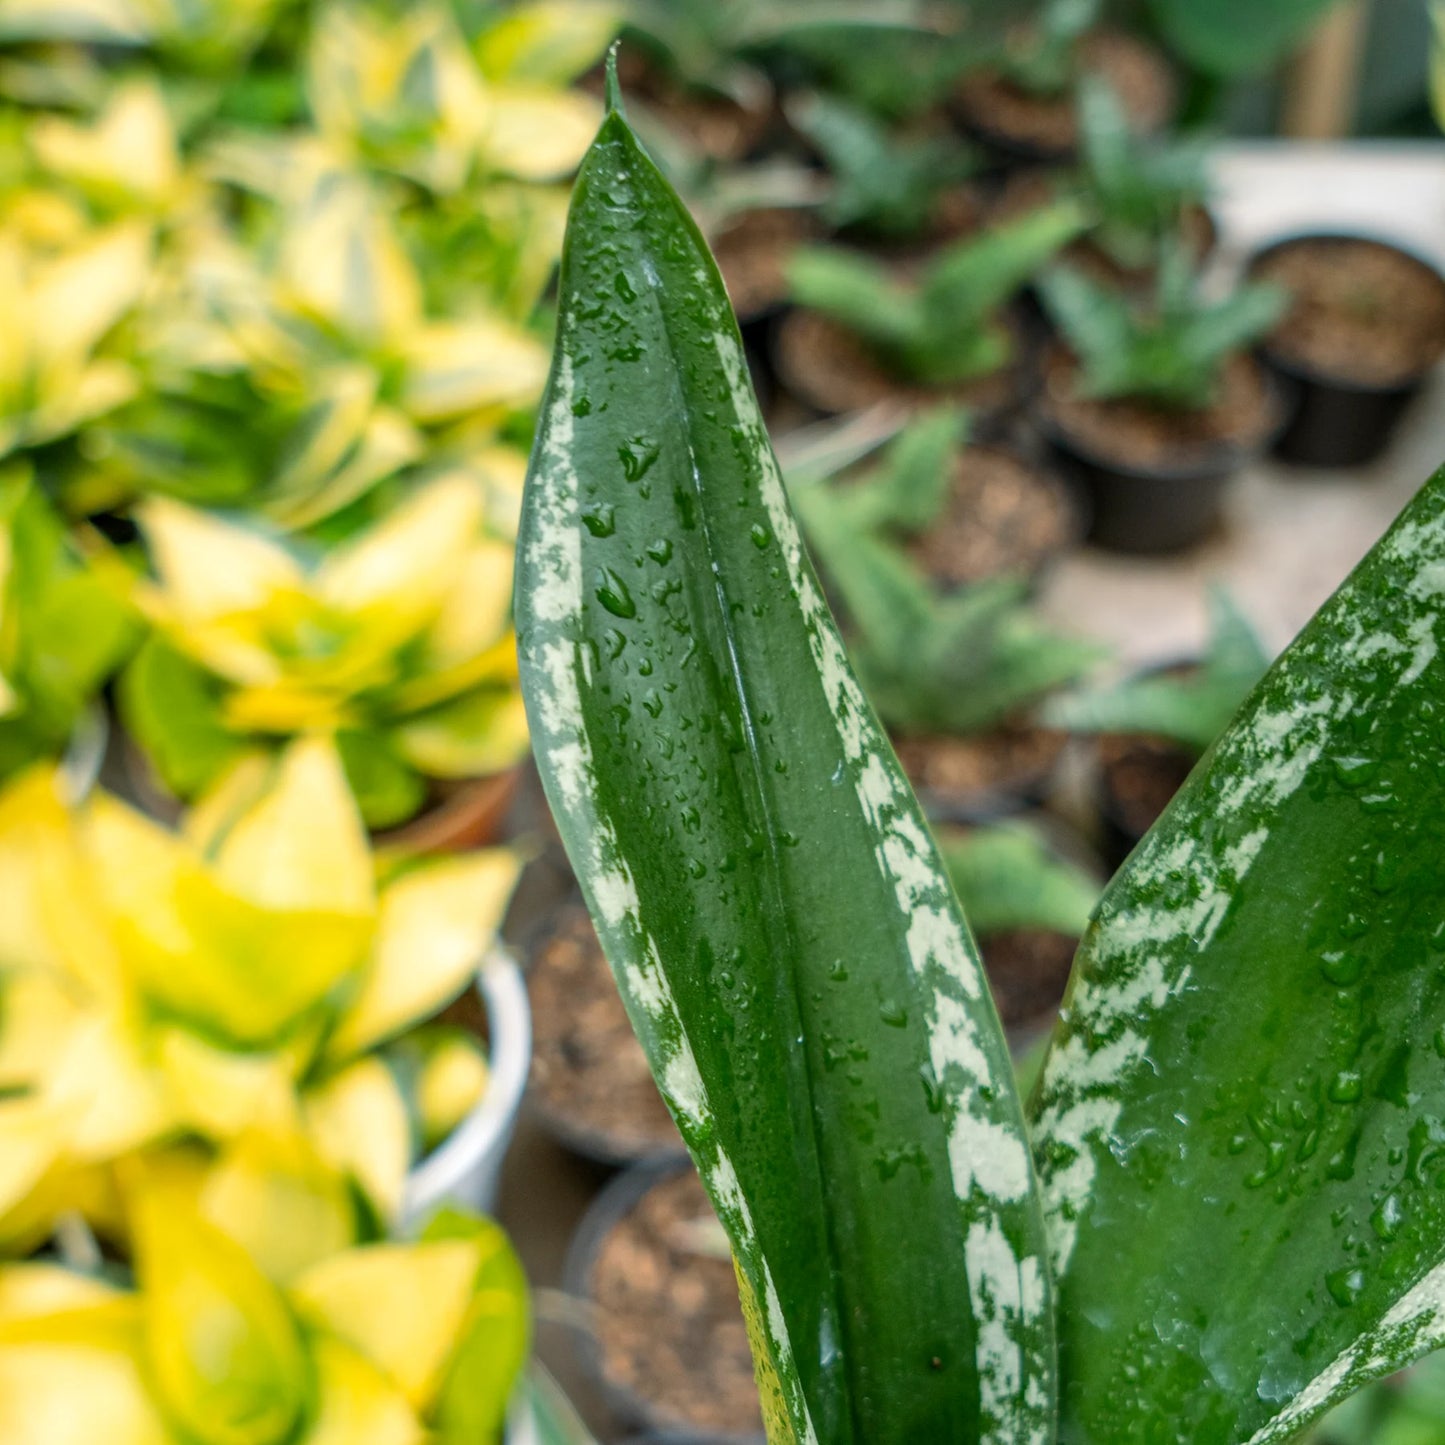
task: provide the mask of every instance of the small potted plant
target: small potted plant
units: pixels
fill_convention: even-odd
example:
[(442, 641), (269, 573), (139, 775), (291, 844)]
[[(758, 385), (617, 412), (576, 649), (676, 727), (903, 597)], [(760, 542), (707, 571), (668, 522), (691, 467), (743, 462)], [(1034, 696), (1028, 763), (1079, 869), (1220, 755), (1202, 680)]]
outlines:
[(1084, 227), (1084, 213), (1074, 204), (1061, 203), (980, 235), (952, 243), (909, 278), (872, 257), (838, 248), (806, 248), (796, 255), (789, 270), (796, 308), (778, 330), (777, 365), (780, 378), (794, 395), (821, 414), (845, 413), (888, 399), (910, 406), (950, 399), (966, 402), (979, 418), (999, 418), (1018, 402), (1026, 384), (1020, 328), (1010, 323), (1005, 306), (1031, 276)]
[(1261, 452), (1285, 420), (1277, 388), (1248, 349), (1282, 313), (1286, 300), (1277, 287), (1250, 284), (1218, 300), (1206, 299), (1187, 260), (1176, 245), (1163, 260), (1151, 303), (1134, 302), (1062, 265), (1043, 277), (1039, 294), (1062, 339), (1047, 355), (1039, 420), (1052, 449), (1089, 491), (1092, 540), (1120, 550), (1153, 552), (1179, 549), (1198, 541), (1218, 523), (1226, 484), (1249, 458)]
[(1051, 0), (1031, 10), (1028, 19), (1010, 27), (986, 63), (968, 68), (954, 94), (952, 107), (961, 122), (1010, 163), (1068, 162), (1077, 155), (1081, 124), (1075, 108), (1076, 87), (1082, 75), (1101, 75), (1118, 94), (1131, 129), (1145, 134), (1163, 129), (1177, 104), (1174, 75), (1160, 53), (1132, 36), (1098, 27), (1101, 0)]
[(397, 828), (428, 807), (450, 825), (422, 842), (482, 842), (494, 838), (513, 788), (514, 766), (526, 752), (526, 730), (516, 683), (510, 616), (512, 553), (508, 518), (479, 476), (459, 469), (426, 483), (384, 519), (338, 548), (289, 547), (262, 527), (151, 497), (136, 512), (155, 576), (137, 595), (153, 630), (120, 680), (121, 717), (160, 782), (180, 799), (192, 798), (244, 754), (314, 728), (333, 729), (363, 814), (374, 829)]
[(944, 596), (935, 593), (891, 542), (861, 526), (824, 493), (811, 489), (797, 493), (799, 512), (812, 548), (843, 613), (852, 660), (870, 700), (890, 733), (901, 762), (934, 818), (965, 821), (1017, 810), (1046, 796), (1065, 735), (1033, 723), (1030, 711), (1051, 691), (1079, 677), (1100, 656), (1097, 646), (1046, 629), (1027, 604), (1027, 580), (1000, 576)]
[[(1083, 522), (1074, 492), (1058, 476), (1013, 450), (968, 443), (969, 417), (962, 410), (944, 407), (920, 413), (904, 427), (874, 466), (852, 470), (829, 484), (831, 505), (843, 509), (856, 526), (880, 532), (902, 549), (937, 591), (944, 593), (1002, 574), (1033, 576), (1079, 536)], [(805, 478), (789, 476), (796, 492), (810, 484)]]
[(1200, 138), (1141, 135), (1131, 129), (1124, 108), (1106, 80), (1086, 75), (1079, 84), (1078, 108), (1081, 142), (1078, 178), (1096, 221), (1088, 236), (1071, 248), (1069, 259), (1089, 267), (1101, 278), (1136, 284), (1152, 281), (1162, 254), (1176, 242), (1196, 266), (1212, 251), (1216, 230), (1206, 204), (1209, 190), (1206, 145)]
[(1056, 727), (1098, 736), (1097, 773), (1100, 818), (1106, 855), (1119, 862), (1147, 832), (1268, 666), (1270, 658), (1253, 627), (1223, 587), (1212, 587), (1209, 595), (1210, 631), (1203, 654), (1196, 660), (1149, 668), (1113, 685), (1062, 694), (1046, 702), (1041, 714)]
[(1287, 461), (1313, 467), (1361, 466), (1383, 453), (1401, 416), (1445, 351), (1445, 278), (1435, 266), (1399, 247), (1376, 238), (1338, 234), (1295, 236), (1272, 244), (1256, 255), (1247, 269), (1253, 278), (1283, 287), (1291, 298), (1287, 309), (1261, 341), (1260, 354), (1296, 399), (1292, 419), (1277, 441), (1276, 453)]
[(124, 1252), (102, 1257), (93, 1237), (73, 1221), (47, 1253), (0, 1262), (0, 1422), (7, 1439), (45, 1444), (77, 1439), (196, 1445), (373, 1445), (430, 1438), (460, 1445), (500, 1445), (528, 1349), (529, 1305), (522, 1268), (499, 1226), (481, 1217), (448, 1210), (435, 1216), (416, 1239), (403, 1243), (369, 1241), (345, 1215), (345, 1183), (283, 1135), (258, 1131), (246, 1149), (209, 1162), (195, 1158), (182, 1143), (130, 1163), (115, 1187), (115, 1206), (125, 1222)]
[[(0, 841), (7, 876), (27, 893), (29, 914), (13, 918), (0, 1049), (6, 1054), (4, 1135), (14, 1143), (45, 1119), (43, 1134), (27, 1149), (37, 1168), (66, 1172), (75, 1159), (100, 1166), (182, 1133), (224, 1145), (259, 1118), (286, 1118), (353, 1187), (375, 1219), (394, 1223), (448, 1196), (485, 1202), (512, 1127), (526, 1072), (527, 1012), (515, 964), (483, 969), (493, 1069), (457, 1055), (444, 1036), (413, 1033), (478, 979), (517, 875), (518, 859), (501, 849), (382, 867), (371, 851), (334, 748), (322, 738), (296, 742), (273, 763), (259, 758), (230, 772), (174, 833), (103, 791), (68, 807), (47, 767), (23, 773), (0, 794)], [(0, 1198), (0, 1238), (51, 1222), (19, 1173), (20, 1193)], [(453, 1128), (463, 1136), (422, 1155), (423, 1142)]]
[(655, 1439), (710, 1445), (764, 1445), (762, 1417), (730, 1251), (725, 1236), (695, 1170), (685, 1161), (662, 1165), (640, 1165), (616, 1177), (594, 1201), (573, 1239), (564, 1273), (569, 1294), (586, 1303), (591, 1327), (582, 1340), (585, 1361), (617, 1415)]
[(785, 106), (789, 121), (821, 159), (832, 184), (819, 209), (822, 220), (839, 234), (893, 250), (950, 240), (979, 228), (985, 208), (979, 190), (968, 183), (978, 170), (978, 156), (952, 136), (926, 125), (892, 126), (857, 106), (824, 93), (808, 93), (794, 98)]

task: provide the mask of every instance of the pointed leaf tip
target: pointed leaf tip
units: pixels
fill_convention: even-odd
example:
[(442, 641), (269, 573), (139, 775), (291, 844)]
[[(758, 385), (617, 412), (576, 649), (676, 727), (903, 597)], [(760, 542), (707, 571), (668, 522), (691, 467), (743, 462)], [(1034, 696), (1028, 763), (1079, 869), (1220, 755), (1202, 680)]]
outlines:
[(606, 86), (605, 91), (607, 111), (609, 115), (615, 114), (626, 120), (626, 114), (618, 72), (618, 59), (620, 51), (621, 41), (615, 39), (608, 49), (606, 59)]

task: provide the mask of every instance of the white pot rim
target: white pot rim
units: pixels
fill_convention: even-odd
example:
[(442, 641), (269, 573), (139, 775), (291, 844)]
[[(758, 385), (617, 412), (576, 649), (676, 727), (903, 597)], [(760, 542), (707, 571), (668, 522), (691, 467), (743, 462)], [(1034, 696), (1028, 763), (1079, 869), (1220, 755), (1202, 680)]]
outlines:
[(499, 1160), (508, 1143), (528, 1080), (531, 1051), (531, 1023), (529, 1001), (520, 967), (511, 952), (498, 941), (490, 951), (477, 971), (476, 987), (487, 1013), (489, 1038), (487, 1087), (478, 1103), (452, 1134), (413, 1169), (407, 1179), (402, 1211), (403, 1220), (414, 1222), (447, 1200), (464, 1193), (463, 1184), (484, 1158), (495, 1153)]

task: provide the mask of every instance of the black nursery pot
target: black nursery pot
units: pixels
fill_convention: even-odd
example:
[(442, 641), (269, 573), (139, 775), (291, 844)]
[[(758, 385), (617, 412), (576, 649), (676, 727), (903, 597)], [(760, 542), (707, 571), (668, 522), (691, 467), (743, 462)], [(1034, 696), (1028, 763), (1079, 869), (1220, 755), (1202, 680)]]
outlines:
[(1136, 555), (1178, 552), (1204, 540), (1219, 525), (1229, 484), (1246, 464), (1269, 448), (1288, 419), (1287, 399), (1272, 376), (1266, 375), (1274, 421), (1253, 444), (1218, 444), (1172, 466), (1144, 467), (1126, 463), (1087, 446), (1046, 413), (1039, 417), (1040, 430), (1058, 466), (1084, 490), (1089, 520), (1088, 541), (1109, 549)]
[(1083, 447), (1062, 430), (1044, 422), (1044, 435), (1057, 462), (1084, 492), (1089, 518), (1088, 541), (1122, 553), (1168, 553), (1192, 546), (1210, 534), (1220, 521), (1226, 487), (1250, 455), (1233, 448), (1218, 448), (1191, 465), (1146, 471), (1109, 460)]
[(1293, 418), (1275, 443), (1274, 456), (1293, 465), (1325, 468), (1362, 466), (1377, 459), (1386, 449), (1400, 420), (1423, 386), (1423, 376), (1390, 388), (1366, 388), (1332, 379), (1300, 369), (1265, 349), (1260, 355), (1294, 395)]
[[(1384, 453), (1409, 405), (1418, 396), (1435, 363), (1392, 384), (1375, 385), (1323, 371), (1284, 355), (1265, 340), (1257, 351), (1290, 401), (1290, 419), (1274, 443), (1273, 454), (1286, 463), (1315, 468), (1360, 467), (1375, 460)], [(1416, 254), (1378, 237), (1340, 233), (1312, 233), (1288, 236), (1260, 250), (1248, 261), (1247, 272), (1253, 276), (1267, 259), (1296, 244), (1363, 242), (1387, 248), (1411, 261), (1445, 288), (1445, 274)]]

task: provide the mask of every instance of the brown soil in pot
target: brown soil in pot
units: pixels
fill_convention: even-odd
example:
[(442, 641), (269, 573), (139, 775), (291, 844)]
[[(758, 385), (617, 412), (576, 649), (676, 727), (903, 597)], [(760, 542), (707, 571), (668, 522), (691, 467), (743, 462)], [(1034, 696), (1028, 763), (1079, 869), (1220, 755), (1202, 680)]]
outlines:
[(781, 381), (799, 400), (827, 415), (844, 414), (886, 402), (913, 408), (954, 401), (967, 405), (978, 422), (1003, 415), (1018, 399), (1023, 377), (1023, 342), (1015, 341), (1015, 359), (1000, 371), (959, 383), (931, 388), (899, 379), (851, 332), (820, 313), (797, 308), (786, 316), (778, 330), (775, 359)]
[(1056, 1012), (1062, 1000), (1079, 939), (1046, 929), (1015, 929), (996, 932), (978, 940), (994, 1000), (1003, 1024), (1011, 1029), (1038, 1022)]
[(1131, 842), (1142, 837), (1159, 817), (1185, 781), (1197, 760), (1196, 756), (1170, 739), (1145, 735), (1104, 734), (1098, 740), (1099, 758), (1104, 805), (1110, 819)]
[(1410, 381), (1434, 365), (1445, 352), (1445, 281), (1423, 262), (1380, 242), (1343, 237), (1317, 237), (1288, 242), (1265, 253), (1250, 271), (1254, 278), (1279, 283), (1293, 294), (1291, 308), (1267, 340), (1266, 349), (1285, 363), (1320, 375), (1373, 388), (1383, 388)]
[(1065, 745), (1066, 734), (1054, 730), (1021, 725), (1003, 727), (973, 735), (919, 735), (895, 737), (894, 745), (903, 768), (915, 788), (942, 804), (961, 804), (1001, 796), (1036, 795), (1043, 791)]
[(533, 1049), (530, 1082), (532, 1104), (558, 1124), (559, 1132), (584, 1144), (595, 1142), (598, 1153), (615, 1160), (640, 1158), (671, 1150), (682, 1151), (682, 1142), (654, 1083), (644, 1052), (632, 1029), (585, 905), (574, 901), (559, 909), (554, 924), (535, 944), (526, 980), (533, 1017)]
[(1001, 573), (1031, 573), (1077, 538), (1078, 510), (1068, 486), (1058, 477), (1005, 451), (970, 446), (959, 455), (945, 508), (926, 531), (912, 538), (907, 549), (921, 568), (942, 588), (958, 588)]
[(738, 320), (743, 323), (761, 316), (786, 302), (790, 293), (785, 269), (796, 248), (820, 235), (818, 224), (810, 214), (795, 208), (775, 208), (749, 211), (729, 223), (711, 239), (711, 246)]
[[(1047, 155), (1065, 158), (1075, 150), (1080, 139), (1073, 90), (1057, 96), (1033, 95), (994, 70), (980, 70), (965, 78), (954, 98), (954, 110), (962, 121), (984, 134)], [(1134, 37), (1116, 32), (1095, 32), (1080, 43), (1081, 68), (1106, 80), (1118, 97), (1134, 129), (1144, 134), (1164, 128), (1174, 113), (1177, 97), (1173, 72), (1160, 52)]]
[(689, 1169), (652, 1187), (602, 1240), (588, 1279), (601, 1367), (606, 1379), (650, 1403), (660, 1416), (701, 1433), (762, 1435), (762, 1421), (734, 1270), (727, 1248), (710, 1249), (709, 1237), (718, 1227), (698, 1176)]
[(1130, 399), (1090, 400), (1077, 396), (1079, 364), (1059, 347), (1046, 359), (1041, 411), (1053, 428), (1093, 459), (1128, 470), (1167, 473), (1204, 464), (1221, 452), (1247, 452), (1262, 444), (1279, 420), (1279, 401), (1256, 359), (1243, 355), (1233, 358), (1224, 368), (1215, 402), (1200, 410), (1182, 410)]

